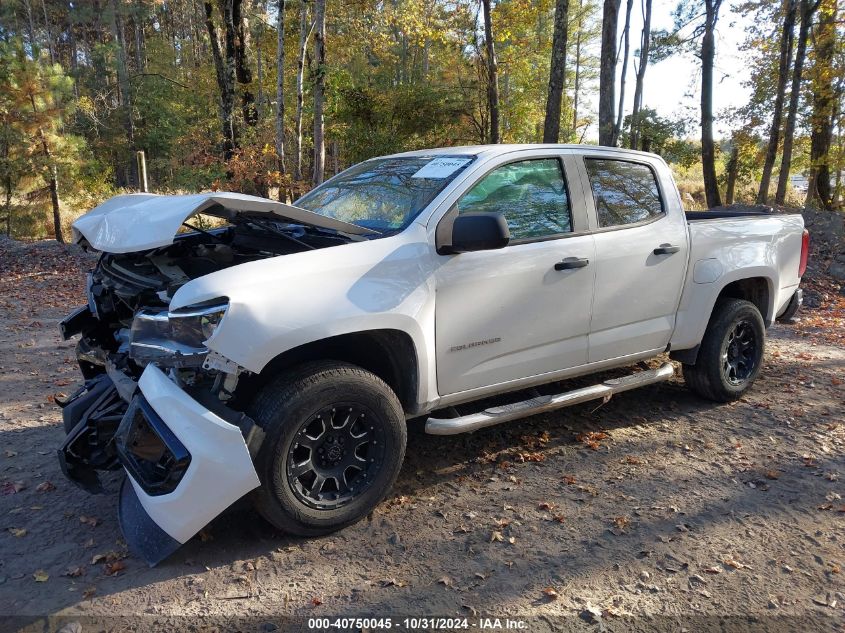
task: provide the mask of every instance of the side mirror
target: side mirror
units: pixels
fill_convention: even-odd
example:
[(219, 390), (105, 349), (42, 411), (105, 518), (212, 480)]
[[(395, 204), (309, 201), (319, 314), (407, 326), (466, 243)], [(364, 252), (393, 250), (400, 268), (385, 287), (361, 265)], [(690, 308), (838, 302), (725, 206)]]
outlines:
[(450, 240), (446, 239), (444, 244), (439, 245), (438, 252), (442, 254), (452, 254), (477, 251), (500, 249), (508, 245), (510, 238), (510, 231), (504, 215), (497, 213), (481, 213), (468, 213), (456, 216), (452, 224)]

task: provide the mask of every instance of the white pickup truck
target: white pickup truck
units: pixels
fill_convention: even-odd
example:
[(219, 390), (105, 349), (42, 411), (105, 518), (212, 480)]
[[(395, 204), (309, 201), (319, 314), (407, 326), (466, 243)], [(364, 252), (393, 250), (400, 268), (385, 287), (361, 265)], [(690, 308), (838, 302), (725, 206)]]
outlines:
[[(740, 397), (760, 373), (766, 326), (797, 309), (809, 244), (801, 216), (745, 213), (685, 213), (668, 166), (656, 155), (602, 147), (555, 145), (498, 145), (425, 150), (372, 159), (347, 169), (291, 205), (240, 194), (216, 193), (183, 196), (123, 195), (107, 201), (73, 223), (76, 241), (103, 254), (88, 279), (87, 301), (60, 324), (65, 338), (81, 333), (77, 353), (85, 384), (62, 404), (67, 437), (58, 455), (66, 475), (90, 491), (103, 490), (98, 470), (124, 469), (119, 518), (128, 545), (151, 564), (161, 561), (235, 501), (249, 493), (258, 511), (276, 527), (296, 535), (320, 535), (346, 526), (366, 516), (391, 488), (405, 455), (407, 418), (427, 417), (427, 433), (456, 434), (668, 379), (673, 373), (672, 363), (567, 392), (558, 381), (650, 359), (666, 352), (681, 364), (690, 389), (718, 403)], [(486, 408), (473, 404), (494, 394), (500, 404)], [(195, 214), (220, 218), (199, 227)]]

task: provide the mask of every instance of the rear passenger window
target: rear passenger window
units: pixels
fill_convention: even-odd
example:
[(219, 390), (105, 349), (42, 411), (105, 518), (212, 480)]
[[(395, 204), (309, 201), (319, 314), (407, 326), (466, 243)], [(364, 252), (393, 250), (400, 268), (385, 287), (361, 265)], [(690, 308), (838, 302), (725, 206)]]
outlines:
[(542, 238), (572, 232), (569, 203), (560, 162), (557, 158), (533, 159), (511, 163), (497, 168), (485, 176), (462, 197), (457, 204), (459, 214), (474, 212), (501, 213), (507, 220), (513, 240)]
[(609, 227), (637, 223), (659, 215), (663, 212), (663, 207), (654, 173), (648, 165), (621, 160), (585, 158), (585, 163), (593, 195), (600, 227)]

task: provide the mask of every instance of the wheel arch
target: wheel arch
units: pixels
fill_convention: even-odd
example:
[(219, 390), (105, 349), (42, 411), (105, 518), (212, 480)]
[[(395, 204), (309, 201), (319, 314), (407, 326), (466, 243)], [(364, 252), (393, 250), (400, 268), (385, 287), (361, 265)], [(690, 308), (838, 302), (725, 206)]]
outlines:
[(344, 333), (308, 342), (287, 350), (274, 357), (257, 373), (244, 378), (238, 386), (238, 397), (248, 399), (282, 371), (303, 363), (316, 360), (330, 360), (349, 363), (371, 372), (383, 380), (396, 394), (406, 413), (412, 413), (417, 405), (420, 382), (419, 360), (415, 343), (411, 335), (404, 331), (396, 329), (376, 329)]
[[(699, 322), (699, 329), (697, 333), (695, 346), (682, 349), (673, 349), (674, 345), (670, 345), (670, 358), (689, 365), (694, 365), (698, 355), (701, 340), (713, 317), (717, 305), (722, 298), (733, 298), (747, 300), (754, 304), (760, 312), (767, 328), (774, 321), (774, 312), (775, 288), (773, 279), (766, 275), (760, 274), (752, 276), (747, 276), (725, 281), (709, 302), (709, 307), (702, 313), (707, 315), (706, 321), (702, 318)], [(703, 290), (706, 284), (696, 284), (696, 289)]]

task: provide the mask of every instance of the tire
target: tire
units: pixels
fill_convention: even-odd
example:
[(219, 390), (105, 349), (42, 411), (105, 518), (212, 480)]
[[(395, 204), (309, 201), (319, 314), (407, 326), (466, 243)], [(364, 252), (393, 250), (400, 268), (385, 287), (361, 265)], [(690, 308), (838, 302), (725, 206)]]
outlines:
[(761, 370), (765, 341), (765, 328), (763, 319), (757, 307), (749, 301), (731, 298), (718, 300), (706, 330), (694, 365), (683, 364), (683, 374), (687, 386), (699, 396), (717, 402), (727, 402), (739, 399), (750, 387)]
[(370, 513), (391, 488), (401, 468), (407, 439), (406, 421), (402, 407), (395, 393), (377, 376), (359, 367), (343, 363), (327, 361), (307, 363), (282, 375), (260, 391), (249, 413), (266, 434), (255, 460), (256, 470), (262, 485), (251, 494), (256, 510), (278, 529), (297, 536), (319, 536), (341, 529), (358, 521)]

